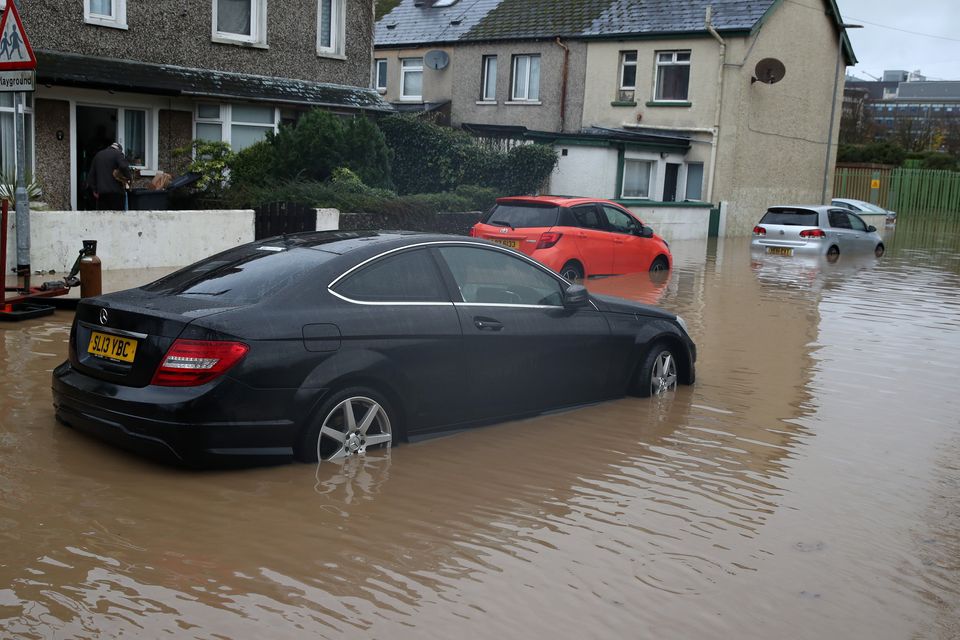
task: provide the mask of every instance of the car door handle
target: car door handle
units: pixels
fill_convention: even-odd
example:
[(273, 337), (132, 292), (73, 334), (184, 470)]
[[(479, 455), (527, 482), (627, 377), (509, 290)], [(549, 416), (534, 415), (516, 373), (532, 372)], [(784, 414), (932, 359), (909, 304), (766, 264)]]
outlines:
[(474, 323), (478, 330), (500, 331), (503, 327), (503, 324), (495, 319), (483, 317), (474, 317)]

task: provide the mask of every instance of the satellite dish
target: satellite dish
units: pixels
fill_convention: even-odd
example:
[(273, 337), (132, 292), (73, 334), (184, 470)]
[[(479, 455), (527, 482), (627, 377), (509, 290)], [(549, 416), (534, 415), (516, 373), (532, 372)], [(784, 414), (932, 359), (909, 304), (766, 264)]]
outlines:
[(425, 53), (424, 60), (425, 64), (430, 68), (436, 70), (441, 70), (447, 67), (449, 63), (449, 56), (445, 51), (439, 50), (433, 50)]
[(773, 58), (766, 58), (759, 61), (755, 68), (754, 75), (751, 79), (751, 83), (758, 82), (769, 84), (775, 84), (784, 78), (786, 71), (784, 64), (780, 60)]

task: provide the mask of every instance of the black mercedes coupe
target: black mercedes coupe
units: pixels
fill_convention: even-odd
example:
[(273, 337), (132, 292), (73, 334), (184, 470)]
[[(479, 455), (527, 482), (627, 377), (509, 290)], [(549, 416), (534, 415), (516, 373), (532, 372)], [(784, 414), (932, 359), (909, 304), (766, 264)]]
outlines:
[(70, 334), (69, 358), (53, 372), (53, 399), (59, 421), (137, 452), (190, 467), (342, 458), (423, 435), (508, 419), (625, 395), (654, 396), (694, 382), (696, 350), (680, 317), (650, 306), (589, 293), (517, 251), (475, 238), (402, 232), (317, 232), (278, 237), (241, 245), (191, 265), (146, 286), (80, 301)]

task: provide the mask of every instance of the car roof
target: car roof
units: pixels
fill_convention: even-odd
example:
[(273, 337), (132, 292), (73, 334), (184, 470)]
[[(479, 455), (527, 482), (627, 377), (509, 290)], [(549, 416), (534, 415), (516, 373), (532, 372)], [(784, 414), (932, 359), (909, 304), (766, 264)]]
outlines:
[(291, 234), (264, 239), (253, 243), (265, 247), (281, 247), (291, 249), (299, 248), (316, 250), (339, 255), (343, 255), (356, 251), (376, 253), (395, 248), (429, 242), (468, 242), (488, 246), (488, 241), (467, 236), (399, 230), (359, 230), (357, 231), (319, 231)]
[(803, 209), (811, 211), (821, 212), (836, 208), (830, 205), (775, 205), (768, 207), (768, 210), (779, 209)]
[(497, 204), (534, 204), (559, 206), (568, 207), (591, 203), (598, 203), (616, 205), (616, 203), (610, 200), (599, 198), (563, 195), (540, 195), (538, 196), (516, 196), (502, 197), (497, 199)]
[(832, 201), (835, 202), (840, 202), (856, 204), (871, 204), (867, 202), (862, 200), (848, 198), (833, 198)]

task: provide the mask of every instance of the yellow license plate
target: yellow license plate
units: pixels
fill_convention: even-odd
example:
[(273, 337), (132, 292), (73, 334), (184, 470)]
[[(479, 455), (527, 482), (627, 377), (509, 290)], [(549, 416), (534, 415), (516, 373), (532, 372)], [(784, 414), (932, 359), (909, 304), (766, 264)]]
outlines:
[(766, 250), (768, 254), (780, 255), (787, 256), (793, 256), (793, 248), (785, 247), (767, 247)]
[(520, 241), (516, 240), (505, 239), (495, 238), (490, 238), (493, 242), (515, 249), (519, 249), (520, 245)]
[(133, 339), (110, 335), (98, 332), (92, 332), (91, 338), (87, 350), (89, 354), (113, 360), (125, 362), (133, 362), (135, 357), (137, 346), (137, 341)]

